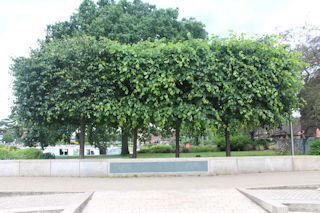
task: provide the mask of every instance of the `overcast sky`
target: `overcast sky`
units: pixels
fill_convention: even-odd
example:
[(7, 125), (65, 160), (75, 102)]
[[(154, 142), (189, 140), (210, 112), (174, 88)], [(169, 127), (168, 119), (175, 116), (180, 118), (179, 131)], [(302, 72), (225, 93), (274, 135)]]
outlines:
[[(286, 29), (302, 25), (307, 22), (312, 24), (319, 25), (320, 15), (319, 11), (320, 5), (320, 0), (196, 0), (143, 0), (162, 8), (179, 8), (180, 18), (185, 17), (194, 17), (198, 20), (204, 23), (209, 34), (217, 34), (223, 36), (228, 34), (228, 30), (232, 30), (237, 33), (258, 34), (276, 33), (275, 28)], [(12, 89), (12, 79), (9, 68), (12, 62), (10, 57), (27, 56), (30, 49), (37, 47), (37, 39), (43, 39), (45, 34), (45, 29), (47, 24), (52, 24), (58, 21), (68, 20), (70, 16), (80, 4), (82, 0), (7, 0), (2, 2), (0, 10), (0, 120), (9, 116), (13, 100)]]

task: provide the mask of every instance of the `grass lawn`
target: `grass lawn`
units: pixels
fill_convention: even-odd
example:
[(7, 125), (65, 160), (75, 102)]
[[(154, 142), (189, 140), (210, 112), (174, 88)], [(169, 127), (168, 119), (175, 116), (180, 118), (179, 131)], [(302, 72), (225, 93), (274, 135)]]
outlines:
[[(275, 151), (268, 150), (266, 151), (235, 151), (231, 152), (231, 156), (274, 156), (279, 155), (279, 153)], [(188, 157), (186, 158), (196, 157), (198, 154), (202, 157), (226, 157), (225, 152), (203, 152), (199, 153), (180, 153), (180, 157)], [(175, 157), (175, 153), (137, 153), (137, 158), (173, 158)], [(103, 155), (99, 156), (86, 156), (84, 157), (88, 159), (95, 158), (130, 158), (133, 156), (131, 155), (122, 156), (120, 155)], [(77, 156), (69, 156), (65, 157), (57, 157), (57, 159), (76, 159), (79, 157)]]

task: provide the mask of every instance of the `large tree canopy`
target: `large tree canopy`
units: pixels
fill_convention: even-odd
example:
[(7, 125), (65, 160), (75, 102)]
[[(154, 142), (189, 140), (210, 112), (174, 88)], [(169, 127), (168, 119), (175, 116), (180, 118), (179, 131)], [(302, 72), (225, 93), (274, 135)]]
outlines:
[(219, 116), (218, 121), (225, 130), (225, 134), (227, 146), (227, 156), (230, 155), (229, 134), (230, 128), (237, 128), (245, 124), (253, 123), (271, 126), (280, 123), (285, 119), (289, 119), (293, 109), (299, 109), (299, 99), (296, 97), (301, 88), (300, 74), (299, 70), (302, 64), (295, 52), (290, 52), (273, 37), (268, 35), (261, 38), (252, 39), (248, 39), (243, 36), (239, 36), (231, 35), (229, 38), (223, 39), (216, 38), (212, 43), (212, 51), (216, 53), (215, 57), (211, 57), (210, 70), (208, 77), (208, 100), (215, 110), (208, 113), (218, 112)]
[(69, 39), (59, 40), (54, 40), (49, 43), (42, 43), (39, 49), (32, 51), (29, 58), (22, 57), (15, 59), (12, 68), (15, 77), (14, 88), (16, 98), (15, 105), (15, 113), (26, 121), (35, 125), (50, 125), (56, 123), (62, 124), (66, 123), (80, 126), (81, 130), (80, 145), (80, 153), (83, 153), (84, 147), (84, 137), (86, 124), (96, 119), (95, 107), (111, 96), (114, 96), (113, 82), (109, 75), (104, 68), (102, 64), (109, 63), (108, 55), (104, 55), (104, 46), (98, 46), (103, 44), (90, 37), (74, 37)]
[(48, 25), (47, 30), (47, 40), (51, 40), (53, 38), (62, 38), (67, 35), (72, 36), (83, 34), (94, 36), (97, 38), (104, 37), (124, 43), (135, 43), (149, 39), (153, 40), (158, 39), (165, 38), (170, 41), (182, 41), (187, 39), (187, 34), (190, 33), (193, 38), (205, 38), (207, 34), (202, 23), (193, 18), (178, 20), (178, 9), (157, 9), (155, 5), (144, 3), (140, 0), (135, 0), (132, 2), (125, 0), (121, 0), (117, 2), (112, 0), (99, 0), (96, 5), (93, 0), (84, 0), (79, 7), (78, 11), (72, 15), (69, 21), (59, 22), (52, 25)]
[[(182, 41), (186, 40), (189, 34), (194, 38), (206, 38), (207, 34), (202, 23), (193, 18), (178, 20), (178, 9), (157, 9), (155, 5), (144, 3), (140, 0), (129, 1), (125, 0), (116, 1), (110, 0), (100, 0), (96, 3), (91, 0), (84, 0), (79, 7), (76, 13), (71, 16), (69, 21), (59, 22), (55, 24), (47, 26), (46, 42), (49, 42), (54, 39), (63, 39), (67, 36), (74, 37), (81, 35), (93, 36), (97, 39), (102, 38), (106, 38), (124, 43), (136, 43), (140, 41), (161, 39), (165, 38), (169, 41)], [(132, 127), (130, 123), (126, 125), (120, 125), (122, 129), (123, 141), (122, 154), (128, 154), (128, 134)], [(116, 118), (114, 123), (111, 124), (114, 126), (119, 124)], [(117, 94), (119, 98), (123, 94)], [(121, 100), (125, 101), (125, 97)]]
[[(149, 128), (151, 124), (155, 127), (167, 130), (175, 129), (177, 140), (177, 158), (179, 154), (179, 133), (182, 124), (192, 130), (200, 130), (210, 125), (225, 129), (227, 144), (230, 129), (251, 122), (259, 122), (270, 126), (290, 117), (293, 109), (299, 108), (297, 95), (301, 86), (299, 71), (301, 63), (296, 54), (289, 51), (272, 36), (248, 39), (243, 36), (232, 35), (223, 39), (215, 37), (211, 40), (191, 39), (183, 42), (173, 43), (162, 40), (137, 42), (137, 44), (124, 44), (104, 38), (97, 39), (94, 37), (82, 36), (60, 39), (54, 39), (50, 42), (43, 42), (38, 50), (34, 50), (28, 58), (17, 58), (12, 68), (15, 78), (14, 87), (16, 98), (16, 113), (26, 120), (47, 124), (70, 123), (81, 127), (81, 149), (83, 149), (86, 124), (110, 122), (117, 127), (125, 127), (134, 131), (134, 154), (139, 129)], [(227, 155), (230, 156), (230, 148), (227, 148)]]

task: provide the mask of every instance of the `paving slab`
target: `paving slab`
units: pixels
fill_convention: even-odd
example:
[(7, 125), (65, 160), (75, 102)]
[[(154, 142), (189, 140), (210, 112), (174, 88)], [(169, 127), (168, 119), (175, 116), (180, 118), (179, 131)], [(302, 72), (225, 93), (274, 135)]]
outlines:
[(300, 201), (319, 201), (320, 203), (320, 191), (314, 190), (307, 190), (303, 189), (297, 190), (299, 189), (293, 190), (285, 190), (281, 189), (283, 190), (255, 190), (255, 193), (267, 197), (271, 199), (281, 201), (279, 202), (291, 201), (295, 201), (293, 200)]
[(32, 209), (56, 206), (59, 209), (63, 208), (71, 204), (73, 201), (78, 199), (82, 194), (83, 193), (64, 193), (62, 194), (55, 194), (33, 195), (24, 195), (18, 196), (0, 197), (0, 208), (3, 212), (4, 210), (17, 209), (25, 209), (29, 208)]
[(109, 212), (118, 213), (190, 213), (198, 212), (205, 213), (264, 213), (266, 212), (259, 206), (234, 189), (212, 189), (208, 190), (189, 190), (185, 191), (165, 190), (141, 191), (134, 191), (120, 192), (116, 191), (102, 192), (96, 192), (81, 213), (89, 213), (93, 212), (100, 213), (105, 213)]

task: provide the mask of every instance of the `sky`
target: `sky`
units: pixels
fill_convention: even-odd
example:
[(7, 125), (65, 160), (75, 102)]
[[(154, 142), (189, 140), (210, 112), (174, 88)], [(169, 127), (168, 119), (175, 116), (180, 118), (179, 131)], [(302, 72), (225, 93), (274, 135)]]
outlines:
[[(155, 4), (159, 8), (179, 8), (179, 19), (193, 17), (205, 24), (208, 33), (222, 36), (226, 36), (230, 29), (237, 33), (245, 33), (251, 35), (260, 35), (274, 33), (294, 27), (303, 25), (307, 23), (319, 25), (320, 15), (318, 11), (320, 7), (320, 0), (196, 0), (142, 0), (151, 4)], [(13, 79), (10, 73), (10, 67), (12, 63), (12, 58), (22, 56), (28, 56), (30, 48), (36, 48), (38, 39), (44, 39), (46, 26), (61, 21), (68, 20), (71, 14), (75, 12), (82, 0), (3, 0), (0, 10), (0, 120), (9, 117), (14, 98), (12, 91), (12, 85)]]

